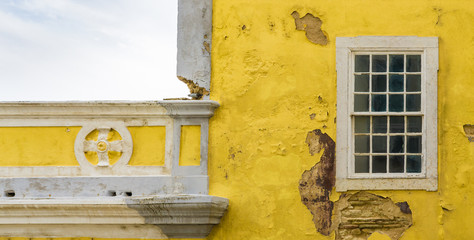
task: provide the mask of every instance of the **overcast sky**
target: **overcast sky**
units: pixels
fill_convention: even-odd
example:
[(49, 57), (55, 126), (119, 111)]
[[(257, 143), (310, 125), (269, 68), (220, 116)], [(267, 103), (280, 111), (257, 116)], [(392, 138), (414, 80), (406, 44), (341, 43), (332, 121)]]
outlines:
[(0, 0), (0, 101), (37, 100), (156, 100), (172, 97), (185, 97), (188, 93), (187, 87), (176, 78), (176, 38), (177, 0)]

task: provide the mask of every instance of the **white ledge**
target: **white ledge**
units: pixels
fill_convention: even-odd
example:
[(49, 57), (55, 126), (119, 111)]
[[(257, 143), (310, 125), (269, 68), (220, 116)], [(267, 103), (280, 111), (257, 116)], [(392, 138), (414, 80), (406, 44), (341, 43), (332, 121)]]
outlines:
[(155, 117), (159, 119), (172, 117), (189, 118), (201, 117), (202, 118), (208, 118), (212, 116), (215, 110), (219, 105), (216, 101), (208, 100), (171, 100), (169, 101), (103, 101), (87, 102), (77, 101), (55, 102), (0, 102), (0, 126), (46, 126), (50, 125), (57, 126), (62, 125), (81, 124), (86, 120), (101, 118), (129, 121), (145, 118), (152, 121)]
[(25, 199), (6, 199), (0, 200), (0, 237), (87, 237), (112, 238), (205, 238), (209, 233), (214, 225), (218, 224), (228, 205), (228, 199), (204, 195), (166, 195), (162, 196), (134, 197), (71, 198)]

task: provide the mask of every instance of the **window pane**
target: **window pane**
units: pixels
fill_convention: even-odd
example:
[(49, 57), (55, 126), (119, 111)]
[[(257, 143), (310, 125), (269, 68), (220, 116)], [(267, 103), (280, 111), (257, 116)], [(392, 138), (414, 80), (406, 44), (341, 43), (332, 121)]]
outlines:
[(365, 74), (361, 75), (355, 75), (355, 92), (368, 92), (369, 90), (369, 75)]
[(406, 99), (406, 111), (420, 111), (421, 109), (421, 95), (419, 94), (407, 94)]
[(390, 55), (389, 58), (389, 68), (390, 72), (403, 72), (404, 66), (404, 55)]
[(422, 130), (422, 117), (415, 116), (411, 117), (407, 117), (407, 132), (421, 132)]
[(387, 157), (385, 156), (372, 156), (372, 172), (375, 173), (386, 173), (387, 161)]
[(369, 55), (356, 55), (355, 58), (355, 72), (369, 72)]
[(369, 156), (355, 156), (355, 173), (369, 173)]
[(391, 117), (390, 118), (390, 133), (403, 133), (404, 131), (404, 117), (402, 117), (396, 116), (398, 117), (393, 116)]
[(421, 136), (407, 136), (407, 152), (410, 153), (421, 153), (422, 141), (420, 140), (422, 140)]
[(404, 156), (393, 156), (393, 155), (389, 157), (389, 172), (392, 173), (403, 173), (404, 171)]
[(404, 102), (404, 98), (403, 94), (397, 94), (395, 95), (389, 95), (389, 111), (392, 112), (402, 112), (403, 110)]
[(386, 72), (387, 67), (387, 55), (372, 55), (372, 71), (375, 72)]
[(391, 136), (390, 139), (390, 153), (403, 153), (404, 151), (404, 136)]
[(367, 112), (369, 109), (369, 95), (354, 95), (354, 111), (359, 112)]
[(420, 173), (421, 171), (421, 156), (417, 155), (408, 155), (407, 158), (407, 173)]
[(407, 75), (406, 78), (406, 91), (409, 92), (414, 92), (421, 91), (421, 75)]
[(386, 75), (372, 75), (372, 91), (375, 92), (386, 92), (387, 86), (387, 84)]
[(402, 92), (403, 90), (403, 84), (404, 76), (402, 75), (394, 74), (390, 74), (389, 85), (389, 91), (392, 92)]
[(387, 117), (383, 116), (377, 117), (379, 116), (374, 116), (372, 120), (373, 128), (373, 133), (386, 133), (387, 131)]
[(369, 143), (370, 139), (369, 136), (355, 136), (355, 152), (358, 153), (368, 153), (369, 151)]
[(370, 117), (362, 116), (358, 116), (356, 117), (355, 118), (355, 133), (369, 133), (370, 131)]
[(421, 72), (421, 55), (407, 55), (407, 60), (406, 71), (409, 72)]
[(372, 111), (377, 112), (381, 112), (386, 111), (386, 95), (373, 95), (372, 98)]
[(387, 151), (387, 136), (372, 136), (372, 152), (375, 153), (386, 153)]

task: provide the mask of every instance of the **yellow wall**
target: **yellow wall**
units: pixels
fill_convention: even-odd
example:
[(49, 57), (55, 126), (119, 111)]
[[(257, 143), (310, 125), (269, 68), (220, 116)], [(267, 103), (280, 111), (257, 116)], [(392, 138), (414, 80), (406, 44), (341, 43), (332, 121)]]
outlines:
[[(448, 0), (407, 0), (391, 1), (369, 0), (301, 0), (297, 1), (275, 0), (250, 1), (246, 0), (214, 0), (211, 98), (222, 105), (211, 120), (209, 161), (210, 194), (230, 198), (229, 210), (220, 225), (214, 229), (209, 239), (334, 239), (334, 233), (328, 238), (317, 232), (312, 221), (312, 216), (300, 200), (298, 182), (303, 172), (310, 169), (319, 159), (322, 154), (310, 155), (305, 141), (307, 132), (316, 129), (321, 129), (337, 142), (335, 121), (336, 111), (335, 38), (364, 35), (439, 36), (439, 124), (439, 192), (413, 191), (371, 191), (376, 194), (389, 197), (395, 202), (407, 201), (413, 213), (413, 226), (406, 231), (401, 239), (474, 239), (474, 184), (474, 160), (474, 143), (470, 143), (464, 135), (463, 124), (474, 124), (474, 89), (472, 85), (474, 78), (474, 1)], [(315, 44), (307, 40), (304, 31), (295, 30), (295, 22), (291, 14), (297, 10), (302, 18), (308, 12), (322, 20), (322, 29), (328, 37), (328, 44), (324, 46)], [(337, 200), (340, 194), (333, 192), (330, 199)]]
[[(82, 127), (0, 127), (0, 166), (79, 166), (74, 154), (74, 143), (77, 135)], [(129, 164), (133, 166), (160, 166), (164, 165), (165, 159), (165, 141), (166, 131), (164, 126), (157, 126), (155, 127), (129, 127), (128, 129), (132, 135), (133, 143), (133, 154), (130, 160)], [(86, 154), (87, 158), (94, 164), (98, 162), (97, 155)], [(97, 130), (87, 136), (89, 140), (97, 140)], [(111, 156), (111, 164), (116, 162), (120, 156)], [(113, 136), (109, 135), (111, 141), (119, 140), (116, 135)]]
[[(321, 154), (310, 155), (305, 141), (307, 132), (319, 128), (337, 142), (335, 121), (336, 111), (335, 38), (364, 35), (397, 35), (438, 36), (440, 41), (439, 100), (439, 188), (439, 192), (411, 191), (371, 191), (376, 194), (389, 197), (395, 202), (407, 201), (413, 213), (413, 226), (406, 231), (401, 239), (474, 239), (474, 172), (474, 143), (469, 142), (463, 132), (463, 124), (474, 124), (474, 66), (474, 2), (467, 0), (397, 0), (301, 0), (297, 1), (279, 0), (214, 0), (211, 98), (222, 104), (211, 120), (209, 154), (210, 195), (229, 198), (230, 206), (220, 225), (215, 228), (208, 239), (222, 240), (263, 239), (334, 239), (334, 232), (329, 238), (319, 234), (314, 227), (311, 214), (301, 202), (297, 186), (302, 174), (318, 162)], [(0, 128), (0, 166), (49, 165), (77, 165), (72, 147), (79, 128)], [(134, 153), (130, 163), (138, 165), (162, 165), (165, 157), (149, 141), (160, 141), (156, 135), (165, 136), (164, 128), (130, 128), (134, 141)], [(297, 10), (302, 18), (308, 12), (322, 20), (322, 29), (328, 37), (328, 44), (324, 46), (309, 42), (304, 31), (297, 31), (291, 13)], [(41, 149), (45, 158), (33, 158)], [(25, 159), (24, 163), (12, 163), (10, 159)], [(340, 194), (333, 191), (331, 200), (337, 200)], [(39, 147), (27, 150), (21, 147), (26, 145)], [(379, 233), (370, 239), (385, 238)], [(31, 138), (27, 136), (32, 130), (35, 134)], [(49, 160), (38, 163), (37, 159)]]

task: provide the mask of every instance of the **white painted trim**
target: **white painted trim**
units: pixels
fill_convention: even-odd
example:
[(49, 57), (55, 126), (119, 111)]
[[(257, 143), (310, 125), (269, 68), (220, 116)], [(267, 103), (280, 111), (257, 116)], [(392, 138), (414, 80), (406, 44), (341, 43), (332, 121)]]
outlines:
[[(438, 37), (398, 36), (361, 36), (357, 37), (336, 37), (336, 44), (337, 96), (337, 129), (336, 164), (336, 191), (359, 190), (391, 190), (414, 189), (432, 191), (437, 191), (437, 86), (438, 54)], [(423, 53), (422, 67), (423, 71), (422, 90), (422, 109), (424, 116), (424, 141), (423, 145), (425, 157), (422, 175), (404, 176), (398, 179), (395, 175), (391, 178), (382, 176), (375, 178), (349, 178), (349, 172), (352, 168), (347, 165), (351, 156), (352, 136), (351, 111), (352, 101), (350, 97), (351, 60), (352, 52), (371, 52), (404, 51), (419, 51)]]
[(123, 121), (126, 126), (158, 126), (163, 125), (163, 120), (176, 117), (185, 118), (208, 118), (212, 116), (214, 111), (219, 105), (216, 101), (209, 100), (195, 101), (174, 100), (170, 101), (148, 101), (144, 102), (128, 101), (108, 101), (86, 102), (0, 102), (0, 127), (39, 126), (80, 126), (88, 124), (92, 121), (103, 122), (114, 120)]
[(141, 197), (70, 198), (44, 199), (0, 200), (0, 237), (94, 237), (117, 238), (185, 238), (189, 237), (198, 238), (206, 238), (213, 226), (219, 223), (228, 205), (228, 199), (204, 195), (162, 195), (164, 196)]
[[(218, 224), (228, 205), (228, 199), (208, 196), (207, 156), (209, 125), (209, 119), (219, 104), (214, 101), (197, 101), (120, 102), (0, 102), (0, 127), (17, 127), (78, 126), (82, 128), (76, 137), (75, 146), (75, 153), (80, 166), (0, 167), (0, 236), (11, 237), (91, 237), (116, 238), (206, 238), (214, 225)], [(165, 166), (131, 166), (127, 164), (132, 153), (132, 138), (127, 128), (131, 126), (166, 126), (165, 155)], [(89, 163), (84, 155), (84, 139), (91, 131), (98, 128), (114, 129), (122, 136), (122, 158), (112, 166), (95, 166)], [(201, 125), (201, 159), (200, 166), (179, 166), (180, 128), (185, 125)]]
[[(119, 175), (128, 176), (134, 175), (143, 176), (170, 175), (169, 174), (184, 176), (189, 175), (207, 175), (208, 120), (219, 105), (217, 102), (209, 100), (193, 101), (195, 100), (177, 101), (150, 101), (146, 102), (126, 101), (76, 102), (0, 102), (0, 127), (33, 127), (56, 126), (83, 126), (76, 139), (75, 146), (75, 154), (80, 166), (36, 167), (0, 167), (0, 177), (46, 177), (69, 176), (115, 176)], [(90, 129), (100, 127), (114, 127), (130, 145), (132, 140), (127, 127), (132, 126), (166, 126), (165, 153), (165, 166), (131, 166), (126, 164), (130, 159), (133, 150), (125, 151), (118, 163), (110, 167), (99, 167), (91, 165), (85, 157), (81, 148), (81, 142)], [(179, 166), (179, 156), (180, 130), (182, 125), (201, 125), (201, 166)], [(173, 160), (177, 164), (172, 164)]]

